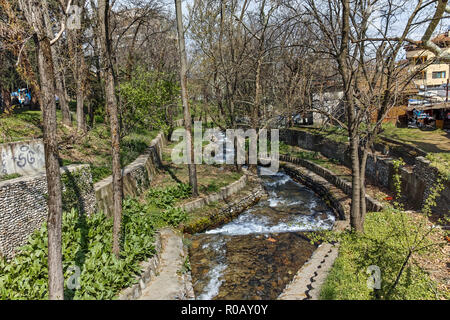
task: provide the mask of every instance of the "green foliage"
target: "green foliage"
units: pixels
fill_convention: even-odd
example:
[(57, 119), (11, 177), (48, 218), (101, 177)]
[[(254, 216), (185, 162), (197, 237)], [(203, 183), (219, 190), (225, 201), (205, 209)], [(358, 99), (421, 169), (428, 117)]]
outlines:
[[(151, 216), (143, 214), (129, 206), (125, 205), (123, 219), (124, 233), (122, 255), (121, 259), (117, 259), (112, 253), (112, 232), (113, 220), (100, 213), (87, 217), (79, 214), (74, 210), (64, 214), (63, 218), (62, 241), (64, 277), (66, 281), (65, 299), (114, 299), (121, 289), (130, 286), (136, 282), (136, 274), (140, 273), (140, 261), (147, 259), (155, 254), (154, 241), (154, 224)], [(0, 259), (0, 300), (9, 299), (48, 299), (47, 278), (48, 280), (47, 259), (47, 231), (45, 223), (41, 229), (35, 232), (30, 238), (27, 245), (22, 247), (19, 253), (10, 263)], [(79, 289), (71, 290), (67, 288), (67, 280), (73, 275), (68, 268), (78, 266), (81, 272)]]
[(16, 173), (17, 174), (11, 174), (0, 176), (0, 181), (2, 181), (11, 180), (16, 178), (21, 177), (21, 175)]
[(129, 164), (135, 160), (147, 150), (151, 142), (156, 136), (158, 132), (156, 131), (150, 131), (143, 129), (135, 128), (133, 132), (124, 137), (121, 142), (121, 162), (124, 167)]
[(15, 141), (19, 141), (25, 139), (33, 138), (42, 137), (41, 111), (24, 111), (9, 115), (4, 114), (0, 114), (0, 143)]
[(91, 165), (91, 171), (93, 182), (94, 183), (98, 182), (111, 175), (112, 175), (112, 169), (110, 165), (101, 166)]
[[(393, 161), (394, 171), (393, 183), (396, 193), (396, 200), (393, 205), (378, 213), (367, 213), (365, 220), (364, 233), (346, 232), (341, 233), (327, 232), (315, 236), (313, 240), (339, 241), (341, 245), (338, 257), (321, 291), (321, 299), (440, 299), (442, 295), (448, 295), (448, 293), (441, 293), (436, 290), (436, 283), (430, 280), (429, 275), (414, 260), (419, 256), (428, 256), (439, 254), (439, 248), (447, 244), (443, 241), (435, 241), (431, 239), (442, 239), (442, 231), (428, 223), (428, 218), (431, 213), (431, 208), (436, 205), (435, 199), (443, 189), (443, 177), (438, 178), (435, 185), (431, 190), (422, 209), (423, 216), (418, 216), (405, 212), (399, 200), (401, 196), (401, 176), (398, 171), (404, 163), (402, 159)], [(374, 291), (367, 286), (368, 275), (366, 271), (370, 265), (378, 266), (382, 273), (382, 286), (380, 290)]]
[(212, 182), (207, 185), (209, 186), (202, 186), (200, 187), (200, 191), (203, 193), (215, 193), (219, 191), (220, 190), (220, 186), (218, 185), (216, 181), (212, 181)]
[[(379, 298), (384, 299), (436, 299), (435, 292), (436, 284), (430, 280), (428, 274), (415, 264), (408, 264), (393, 291), (390, 292), (396, 280), (398, 273), (402, 266), (408, 253), (408, 248), (405, 244), (404, 231), (412, 235), (416, 230), (415, 221), (410, 217), (402, 215), (397, 210), (387, 210), (377, 213), (367, 213), (365, 221), (365, 234), (346, 232), (339, 235), (333, 234), (328, 234), (329, 239), (339, 240), (340, 244), (339, 254), (327, 279), (321, 290), (321, 299), (353, 300), (358, 299), (362, 300)], [(367, 268), (372, 265), (380, 267), (382, 283), (378, 298), (372, 289), (368, 288), (367, 283), (368, 276)], [(424, 245), (423, 251), (427, 250)], [(398, 227), (403, 224), (403, 228)]]
[[(398, 201), (401, 198), (401, 176), (399, 173), (400, 168), (404, 165), (405, 165), (405, 163), (402, 158), (398, 159), (394, 159), (392, 162), (395, 174), (393, 176), (393, 185), (394, 183), (395, 194)], [(400, 203), (397, 201), (395, 204), (396, 206), (400, 206)]]
[(430, 161), (432, 166), (438, 169), (438, 171), (446, 178), (444, 179), (450, 180), (450, 153), (438, 153), (440, 154), (432, 153), (427, 153), (426, 158), (426, 159)]
[(190, 264), (189, 257), (188, 255), (185, 259), (181, 268), (178, 272), (179, 274), (183, 274), (187, 273), (191, 271), (191, 266)]
[(176, 226), (188, 220), (188, 214), (183, 210), (174, 206), (179, 199), (186, 199), (191, 196), (192, 190), (190, 186), (186, 184), (177, 184), (177, 185), (164, 188), (154, 188), (149, 190), (146, 195), (146, 205), (141, 209), (152, 215), (156, 221), (159, 221), (158, 225), (167, 225)]
[(149, 204), (153, 204), (160, 208), (165, 209), (170, 207), (174, 205), (178, 199), (186, 199), (190, 197), (192, 192), (191, 186), (187, 184), (176, 184), (178, 185), (161, 188), (155, 188), (149, 189), (147, 193), (146, 198)]
[(298, 150), (298, 148), (288, 145), (281, 141), (280, 144), (280, 154), (282, 154), (307, 160), (315, 161), (320, 159), (319, 153), (314, 151), (308, 151)]
[(172, 107), (176, 107), (180, 89), (177, 83), (175, 75), (170, 75), (146, 70), (139, 67), (132, 74), (131, 80), (122, 82), (120, 86), (120, 94), (125, 104), (124, 110), (122, 110), (122, 119), (126, 129), (139, 127), (144, 128), (156, 127), (155, 128), (167, 129), (168, 124), (167, 120), (167, 108)]

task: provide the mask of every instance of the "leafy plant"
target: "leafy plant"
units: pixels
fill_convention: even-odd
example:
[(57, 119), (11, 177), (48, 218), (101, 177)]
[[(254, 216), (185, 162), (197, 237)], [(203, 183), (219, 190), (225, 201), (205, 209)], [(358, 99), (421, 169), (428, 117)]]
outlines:
[[(122, 256), (118, 260), (112, 253), (112, 219), (108, 218), (101, 212), (88, 217), (79, 214), (74, 210), (64, 214), (63, 218), (62, 241), (64, 277), (66, 280), (65, 299), (114, 299), (121, 289), (130, 286), (136, 282), (136, 276), (140, 271), (140, 262), (151, 257), (155, 253), (154, 242), (155, 227), (151, 216), (143, 214), (134, 207), (130, 206), (125, 203), (123, 221), (124, 234)], [(0, 300), (7, 299), (48, 299), (47, 240), (47, 229), (45, 223), (41, 228), (32, 235), (26, 245), (22, 247), (12, 261), (0, 260)], [(77, 266), (80, 270), (79, 279), (80, 289), (71, 289), (67, 288), (67, 282), (73, 274), (69, 269)]]
[(218, 185), (216, 181), (212, 181), (212, 182), (207, 185), (209, 186), (201, 186), (200, 188), (202, 192), (207, 193), (214, 193), (219, 191), (220, 190), (220, 186)]
[[(393, 181), (396, 192), (396, 198), (392, 205), (381, 212), (367, 214), (365, 222), (365, 233), (341, 232), (343, 233), (325, 232), (320, 235), (316, 235), (315, 240), (340, 241), (340, 253), (321, 291), (321, 298), (326, 299), (439, 299), (444, 295), (448, 300), (448, 293), (439, 293), (436, 288), (436, 283), (430, 280), (429, 276), (416, 261), (417, 256), (430, 256), (439, 253), (438, 247), (446, 245), (445, 241), (433, 241), (432, 239), (441, 238), (442, 231), (434, 225), (428, 222), (428, 218), (431, 213), (431, 208), (436, 205), (435, 199), (442, 190), (444, 177), (440, 177), (428, 195), (422, 210), (422, 216), (416, 216), (405, 211), (399, 200), (401, 196), (401, 177), (398, 170), (404, 164), (401, 159), (393, 161), (395, 173)], [(369, 265), (375, 265), (379, 267), (382, 273), (382, 286), (380, 290), (371, 290), (366, 284), (368, 276), (366, 272)]]
[(187, 184), (177, 184), (177, 185), (164, 188), (154, 188), (149, 190), (146, 195), (147, 205), (145, 209), (148, 212), (153, 215), (156, 220), (160, 221), (160, 223), (176, 226), (184, 222), (188, 219), (187, 213), (182, 209), (175, 207), (176, 202), (181, 199), (188, 199), (191, 195), (191, 187)]
[(137, 127), (144, 128), (156, 128), (167, 129), (169, 124), (167, 115), (168, 113), (168, 108), (172, 108), (177, 105), (180, 88), (179, 87), (175, 75), (162, 73), (153, 71), (148, 71), (139, 66), (133, 73), (130, 80), (122, 82), (120, 88), (120, 94), (124, 103), (124, 107), (121, 116), (125, 132)]

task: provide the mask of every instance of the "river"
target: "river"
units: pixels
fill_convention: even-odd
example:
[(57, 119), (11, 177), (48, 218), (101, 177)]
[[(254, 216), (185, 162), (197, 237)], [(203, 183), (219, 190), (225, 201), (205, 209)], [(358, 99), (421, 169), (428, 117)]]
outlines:
[(191, 236), (190, 259), (193, 284), (196, 297), (200, 300), (209, 300), (213, 299), (226, 300), (230, 299), (243, 300), (276, 299), (317, 247), (310, 240), (308, 236), (312, 231), (331, 229), (335, 222), (335, 217), (331, 209), (310, 189), (294, 181), (287, 175), (282, 172), (272, 175), (261, 174), (266, 168), (259, 167), (258, 170), (269, 197), (243, 213), (233, 221), (216, 229)]

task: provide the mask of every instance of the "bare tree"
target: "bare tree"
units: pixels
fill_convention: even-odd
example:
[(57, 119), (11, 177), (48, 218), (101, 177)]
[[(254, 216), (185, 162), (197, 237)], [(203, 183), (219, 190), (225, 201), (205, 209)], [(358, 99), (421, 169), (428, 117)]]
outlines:
[[(38, 65), (40, 80), (40, 102), (43, 113), (44, 141), (47, 185), (48, 191), (48, 219), (47, 223), (48, 233), (48, 265), (49, 299), (56, 300), (64, 299), (64, 284), (62, 262), (62, 249), (61, 245), (62, 223), (62, 189), (59, 162), (56, 112), (55, 91), (56, 93), (53, 61), (51, 48), (51, 44), (56, 42), (59, 38), (58, 34), (54, 39), (49, 38), (49, 34), (45, 21), (45, 16), (43, 12), (43, 7), (38, 2), (31, 0), (20, 0), (19, 3), (21, 8), (28, 23), (33, 28), (33, 38), (36, 46), (38, 61)], [(64, 26), (59, 33), (63, 32)]]
[(112, 150), (113, 187), (114, 212), (113, 215), (114, 220), (113, 233), (113, 252), (118, 258), (120, 253), (120, 240), (122, 213), (123, 191), (123, 182), (120, 159), (120, 133), (118, 113), (118, 106), (115, 89), (116, 87), (112, 53), (109, 22), (110, 20), (110, 0), (98, 0), (98, 19), (100, 34), (100, 39), (103, 74), (105, 78), (105, 91), (110, 123)]
[[(77, 131), (82, 132), (86, 132), (87, 129), (84, 110), (85, 94), (85, 85), (86, 73), (87, 73), (83, 47), (83, 28), (79, 29), (71, 29), (67, 31), (68, 44), (70, 56), (70, 64), (74, 77), (76, 85), (76, 97), (77, 107), (76, 111)], [(83, 13), (85, 9), (85, 0), (74, 0), (73, 4), (77, 6), (81, 9), (80, 16), (81, 23), (83, 23)]]
[[(404, 9), (405, 1), (398, 0), (350, 2), (349, 0), (333, 0), (328, 2), (313, 0), (307, 0), (307, 10), (312, 18), (312, 23), (317, 29), (323, 47), (322, 51), (329, 57), (334, 60), (334, 66), (340, 77), (340, 81), (343, 91), (343, 103), (346, 116), (346, 120), (342, 121), (326, 111), (322, 110), (332, 119), (347, 130), (348, 134), (352, 174), (352, 201), (350, 221), (352, 229), (362, 232), (366, 210), (365, 175), (367, 158), (377, 135), (380, 131), (383, 121), (391, 108), (396, 105), (401, 92), (412, 80), (414, 73), (404, 75), (405, 65), (399, 62), (400, 52), (414, 26), (420, 23), (418, 14), (432, 2), (425, 4), (423, 0), (417, 0), (407, 13)], [(400, 35), (395, 37), (390, 36), (394, 24), (401, 13), (407, 17), (401, 28)], [(373, 25), (372, 21), (378, 18), (382, 22), (378, 25)], [(376, 114), (376, 122), (371, 121), (373, 114)], [(384, 10), (375, 10), (377, 6), (382, 6)]]
[[(51, 46), (52, 56), (54, 65), (56, 85), (57, 94), (59, 98), (59, 102), (62, 114), (62, 120), (64, 124), (68, 126), (72, 126), (71, 115), (68, 102), (66, 98), (67, 95), (63, 80), (62, 67), (60, 63), (60, 41)], [(44, 17), (48, 35), (51, 39), (53, 36), (53, 30), (51, 21), (49, 13), (51, 11), (46, 0), (42, 3), (43, 9)], [(59, 19), (64, 18), (63, 16)], [(64, 13), (61, 15), (64, 16)]]
[(187, 59), (185, 47), (184, 27), (182, 20), (183, 16), (182, 15), (181, 0), (175, 0), (176, 14), (178, 37), (178, 46), (180, 61), (180, 72), (181, 92), (182, 102), (184, 110), (184, 119), (186, 135), (187, 151), (188, 157), (187, 157), (189, 173), (189, 181), (192, 191), (193, 196), (198, 196), (197, 174), (196, 169), (196, 165), (194, 162), (194, 152), (192, 134), (192, 121), (188, 98), (187, 85)]

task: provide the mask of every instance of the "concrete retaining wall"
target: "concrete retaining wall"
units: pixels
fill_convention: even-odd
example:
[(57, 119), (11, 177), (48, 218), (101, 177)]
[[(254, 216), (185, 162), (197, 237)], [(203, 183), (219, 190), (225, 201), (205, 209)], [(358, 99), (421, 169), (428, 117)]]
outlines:
[(118, 298), (120, 300), (135, 300), (139, 298), (149, 282), (154, 279), (157, 275), (161, 260), (161, 253), (162, 249), (160, 232), (157, 232), (155, 236), (155, 255), (148, 260), (143, 262), (140, 264), (142, 273), (136, 277), (137, 283), (131, 287), (125, 289), (120, 292)]
[[(13, 257), (17, 248), (25, 244), (29, 236), (36, 230), (40, 228), (42, 224), (47, 218), (47, 183), (45, 171), (38, 174), (0, 182), (0, 255), (8, 259)], [(89, 165), (73, 165), (61, 168), (61, 178), (63, 185), (63, 203), (65, 210), (74, 207), (87, 214), (94, 213), (96, 205), (93, 190), (91, 173)]]
[(4, 144), (0, 144), (0, 176), (15, 174), (19, 174), (23, 176), (32, 175), (45, 170), (45, 158), (44, 145), (42, 140), (29, 140), (27, 141), (23, 141)]
[(213, 212), (199, 220), (193, 222), (183, 227), (183, 232), (189, 234), (202, 233), (209, 229), (213, 229), (230, 222), (246, 210), (259, 202), (263, 198), (267, 196), (266, 190), (259, 183), (250, 192), (227, 204), (219, 210), (215, 212)]
[[(163, 148), (166, 143), (166, 138), (161, 132), (151, 143), (149, 147), (145, 153), (137, 158), (134, 162), (127, 166), (123, 170), (123, 185), (124, 195), (133, 197), (138, 196), (145, 190), (149, 188), (151, 182), (161, 161)], [(110, 216), (113, 211), (113, 183), (112, 176), (110, 176), (94, 185), (96, 199), (97, 199), (98, 208)]]
[[(437, 169), (429, 165), (429, 161), (420, 156), (414, 158), (414, 162), (411, 169), (407, 167), (401, 168), (400, 172), (402, 179), (402, 193), (408, 209), (421, 210), (424, 203), (439, 175)], [(351, 167), (351, 162), (348, 145), (328, 139), (322, 136), (299, 130), (286, 129), (280, 131), (280, 138), (284, 143), (320, 153), (328, 158), (335, 159), (347, 167)], [(374, 184), (395, 192), (393, 179), (394, 173), (393, 158), (388, 156), (369, 154), (367, 161), (366, 172), (367, 179)], [(437, 214), (448, 214), (450, 206), (450, 181), (445, 182), (444, 190), (437, 199), (437, 206), (432, 210)], [(411, 162), (411, 153), (408, 161)], [(405, 154), (404, 159), (408, 158)]]
[(208, 196), (201, 197), (195, 200), (184, 204), (179, 206), (187, 212), (190, 212), (194, 210), (205, 206), (211, 203), (215, 202), (222, 201), (228, 198), (232, 195), (238, 192), (244, 188), (247, 184), (248, 178), (247, 174), (244, 174), (240, 179), (236, 181), (225, 187), (221, 188), (219, 192)]

